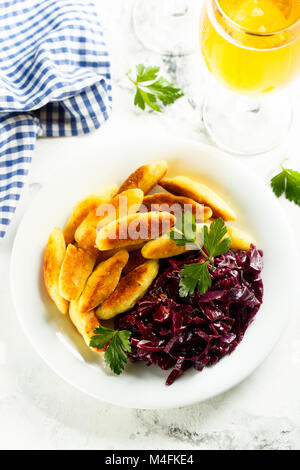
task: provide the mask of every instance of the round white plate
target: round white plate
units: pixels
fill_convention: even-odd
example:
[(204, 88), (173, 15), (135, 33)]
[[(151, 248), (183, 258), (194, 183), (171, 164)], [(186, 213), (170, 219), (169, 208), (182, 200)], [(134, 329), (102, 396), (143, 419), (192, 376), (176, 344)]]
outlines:
[[(11, 282), (14, 305), (26, 333), (37, 351), (49, 366), (68, 382), (84, 392), (104, 401), (123, 406), (138, 408), (158, 408), (183, 406), (207, 399), (230, 388), (242, 380), (256, 368), (268, 354), (284, 329), (292, 306), (296, 274), (294, 240), (284, 214), (278, 202), (267, 185), (236, 160), (215, 149), (195, 142), (165, 138), (147, 140), (142, 138), (131, 140), (121, 138), (119, 142), (102, 143), (96, 154), (83, 155), (81, 160), (60, 169), (60, 175), (41, 191), (27, 212), (18, 230), (12, 255), (11, 270)], [(42, 276), (43, 253), (49, 234), (55, 225), (63, 228), (72, 207), (79, 199), (109, 183), (121, 183), (137, 166), (162, 158), (169, 161), (169, 174), (187, 174), (206, 182), (216, 189), (236, 210), (238, 215), (237, 226), (248, 230), (264, 253), (264, 264), (263, 276), (265, 291), (263, 305), (247, 331), (244, 339), (232, 354), (221, 360), (217, 365), (205, 369), (200, 373), (192, 369), (188, 371), (169, 388), (164, 384), (168, 373), (154, 366), (146, 367), (144, 363), (130, 364), (121, 376), (113, 376), (103, 365), (101, 359), (88, 349), (68, 318), (60, 314), (49, 299), (44, 288)]]

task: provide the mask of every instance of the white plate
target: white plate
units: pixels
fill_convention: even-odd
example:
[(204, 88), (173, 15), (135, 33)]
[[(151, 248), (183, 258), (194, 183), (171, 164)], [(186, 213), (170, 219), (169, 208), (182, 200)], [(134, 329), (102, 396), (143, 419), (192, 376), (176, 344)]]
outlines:
[[(269, 353), (286, 325), (295, 289), (296, 270), (294, 240), (282, 209), (269, 188), (246, 167), (239, 164), (236, 160), (217, 150), (194, 142), (167, 138), (147, 140), (141, 138), (133, 141), (123, 139), (119, 142), (103, 143), (95, 155), (86, 155), (78, 162), (60, 171), (60, 175), (41, 191), (27, 212), (18, 230), (12, 255), (11, 270), (12, 295), (17, 313), (26, 333), (37, 351), (49, 366), (68, 382), (84, 392), (106, 402), (134, 408), (159, 408), (183, 406), (207, 399), (230, 388), (242, 380), (256, 368)], [(169, 160), (170, 174), (188, 174), (210, 183), (238, 212), (237, 225), (248, 230), (254, 237), (258, 246), (264, 250), (264, 264), (263, 277), (265, 290), (264, 302), (253, 323), (247, 331), (244, 339), (234, 352), (212, 367), (206, 368), (200, 373), (190, 369), (170, 387), (164, 386), (167, 373), (154, 366), (147, 367), (142, 363), (128, 366), (127, 371), (117, 378), (105, 370), (97, 356), (87, 348), (67, 317), (58, 313), (46, 294), (42, 278), (42, 264), (43, 252), (50, 232), (54, 226), (63, 227), (73, 205), (81, 198), (108, 183), (121, 183), (131, 171), (142, 164), (163, 158)]]

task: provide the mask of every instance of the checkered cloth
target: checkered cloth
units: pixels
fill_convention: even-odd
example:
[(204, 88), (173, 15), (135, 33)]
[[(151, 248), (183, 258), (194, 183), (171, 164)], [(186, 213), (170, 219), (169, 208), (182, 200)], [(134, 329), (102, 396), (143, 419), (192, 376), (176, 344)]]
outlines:
[(10, 0), (4, 2), (0, 0), (0, 239), (4, 237), (22, 190), (29, 170), (36, 139), (39, 136), (70, 136), (87, 133), (100, 127), (108, 117), (111, 107), (110, 63), (94, 4), (87, 0)]

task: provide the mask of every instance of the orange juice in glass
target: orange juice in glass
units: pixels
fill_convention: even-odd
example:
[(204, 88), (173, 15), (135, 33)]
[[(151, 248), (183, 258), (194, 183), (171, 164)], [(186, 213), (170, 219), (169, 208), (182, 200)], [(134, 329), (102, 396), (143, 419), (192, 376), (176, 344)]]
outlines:
[[(279, 90), (295, 78), (300, 68), (300, 0), (204, 0), (200, 23), (200, 39), (201, 49), (206, 65), (215, 78), (231, 92), (224, 93), (215, 85), (204, 106), (204, 120), (211, 135), (220, 146), (237, 153), (253, 154), (265, 151), (277, 145), (287, 133), (291, 122), (291, 108), (286, 96), (271, 94), (271, 92)], [(244, 96), (243, 100), (235, 94)]]

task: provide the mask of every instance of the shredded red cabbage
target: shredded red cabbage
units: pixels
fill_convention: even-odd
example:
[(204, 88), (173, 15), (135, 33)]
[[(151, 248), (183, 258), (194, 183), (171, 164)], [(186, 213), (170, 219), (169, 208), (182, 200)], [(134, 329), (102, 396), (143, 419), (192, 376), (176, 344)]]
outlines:
[(166, 385), (170, 385), (186, 370), (193, 367), (200, 372), (206, 366), (214, 365), (223, 357), (232, 352), (243, 338), (246, 330), (262, 304), (263, 294), (263, 285), (261, 273), (263, 267), (262, 252), (252, 245), (248, 251), (230, 251), (214, 259), (215, 270), (211, 271), (212, 287), (202, 296), (198, 291), (186, 298), (180, 298), (179, 293), (180, 271), (185, 264), (202, 260), (200, 252), (190, 252), (180, 257), (163, 261), (159, 275), (144, 298), (129, 312), (117, 318), (116, 328), (130, 330), (132, 334), (131, 341), (132, 351), (128, 356), (132, 362), (143, 360), (148, 365), (155, 364), (165, 370), (173, 368), (166, 381)]

